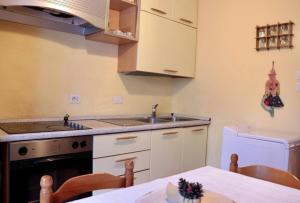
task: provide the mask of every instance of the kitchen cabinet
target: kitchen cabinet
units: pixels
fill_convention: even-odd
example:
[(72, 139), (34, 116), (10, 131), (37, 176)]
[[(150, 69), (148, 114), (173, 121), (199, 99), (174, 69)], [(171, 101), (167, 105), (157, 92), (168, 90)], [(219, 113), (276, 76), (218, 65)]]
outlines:
[(128, 160), (133, 160), (134, 162), (134, 172), (136, 172), (149, 169), (150, 152), (148, 151), (141, 151), (143, 152), (138, 152), (126, 154), (124, 154), (116, 156), (107, 157), (96, 159), (93, 160), (93, 172), (99, 173), (102, 172), (106, 172), (115, 175), (123, 175), (125, 170), (125, 162)]
[[(151, 131), (144, 131), (140, 132), (134, 132), (115, 134), (111, 135), (111, 134), (104, 135), (94, 136), (93, 141), (93, 173), (109, 173), (115, 175), (123, 175), (125, 170), (125, 161), (130, 160), (134, 160), (134, 168), (135, 184), (139, 184), (144, 182), (149, 181), (150, 157), (150, 141)], [(93, 193), (98, 195), (99, 191)]]
[(150, 180), (170, 176), (182, 172), (195, 169), (206, 165), (207, 132), (207, 126), (199, 126), (195, 127), (180, 128), (164, 130), (152, 131), (151, 138), (151, 147), (150, 170)]
[(134, 160), (135, 185), (155, 179), (168, 176), (205, 166), (206, 162), (207, 126), (197, 126), (195, 127), (188, 127), (168, 129), (148, 131), (134, 132), (94, 136), (93, 153), (93, 173), (110, 173), (114, 175), (123, 175), (125, 168), (124, 164), (126, 160)]
[(206, 165), (207, 139), (207, 127), (205, 126), (200, 126), (196, 127), (184, 128), (182, 130), (183, 137), (182, 154), (182, 163), (181, 168), (183, 172), (186, 171), (195, 169)]
[(188, 2), (185, 0), (174, 0), (173, 3), (173, 13), (172, 17), (175, 21), (188, 25), (188, 26), (197, 27), (198, 9), (198, 0), (189, 0)]
[(141, 10), (145, 11), (158, 15), (165, 17), (171, 18), (172, 16), (173, 0), (142, 0), (141, 3)]
[(140, 11), (139, 43), (133, 44), (123, 45), (119, 47), (119, 61), (118, 68), (119, 72), (131, 74), (142, 74), (146, 75), (148, 74), (167, 75), (177, 77), (194, 77), (196, 55), (197, 33), (197, 29), (154, 15), (147, 12)]
[(146, 150), (150, 150), (150, 138), (151, 132), (149, 131), (145, 131), (141, 132), (134, 132), (118, 134), (108, 135), (96, 136), (94, 137), (93, 150), (93, 158), (97, 158), (106, 157), (114, 155), (118, 155), (128, 153)]
[(109, 5), (106, 10), (105, 25), (104, 30), (86, 36), (87, 40), (107, 42), (107, 43), (118, 44), (136, 43), (138, 40), (137, 34), (138, 32), (137, 23), (139, 14), (140, 6), (140, 0), (129, 1), (125, 0), (110, 0)]
[(150, 178), (151, 180), (176, 174), (181, 171), (181, 150), (182, 140), (181, 129), (180, 128), (176, 129), (170, 129), (164, 130), (152, 131), (151, 140), (151, 151), (150, 172)]

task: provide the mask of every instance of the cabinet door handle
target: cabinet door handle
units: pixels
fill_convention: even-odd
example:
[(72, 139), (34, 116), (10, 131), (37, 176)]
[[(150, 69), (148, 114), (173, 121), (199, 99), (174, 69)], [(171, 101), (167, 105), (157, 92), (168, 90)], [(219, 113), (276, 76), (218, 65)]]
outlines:
[(137, 136), (130, 136), (126, 137), (122, 137), (116, 138), (117, 141), (126, 140), (132, 140), (137, 138)]
[(180, 20), (186, 23), (192, 24), (194, 22), (189, 20), (188, 20), (184, 18), (180, 18)]
[(204, 129), (196, 129), (192, 130), (192, 132), (197, 132), (204, 131)]
[(167, 13), (159, 9), (153, 8), (151, 8), (151, 10), (156, 12), (160, 14), (166, 15)]
[(178, 72), (177, 70), (168, 69), (164, 69), (165, 72), (175, 73), (179, 73)]
[(129, 157), (131, 158), (127, 158), (114, 161), (117, 163), (118, 163), (127, 161), (132, 160), (138, 159), (136, 158), (138, 157)]
[(179, 133), (177, 132), (167, 132), (162, 134), (165, 136), (168, 135), (175, 135)]

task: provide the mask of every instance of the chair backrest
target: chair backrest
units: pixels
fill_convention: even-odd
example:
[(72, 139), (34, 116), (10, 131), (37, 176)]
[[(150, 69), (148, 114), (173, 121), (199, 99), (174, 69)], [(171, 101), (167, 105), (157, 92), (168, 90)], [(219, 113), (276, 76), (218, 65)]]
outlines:
[(297, 189), (300, 189), (300, 183), (299, 179), (290, 173), (289, 172), (265, 166), (257, 165), (243, 167), (239, 168), (238, 165), (238, 155), (236, 154), (232, 154), (231, 157), (230, 169), (228, 169), (232, 172), (239, 173), (248, 176), (260, 179), (271, 182), (290, 187)]
[(79, 176), (70, 179), (65, 182), (57, 191), (53, 193), (52, 188), (53, 182), (52, 177), (47, 175), (42, 177), (40, 183), (41, 187), (40, 196), (40, 203), (62, 203), (69, 200), (74, 197), (78, 195), (82, 194), (96, 190), (117, 188), (128, 187), (133, 185), (134, 175), (133, 171), (134, 165), (132, 160), (125, 162), (125, 173), (124, 177), (114, 176), (110, 174), (91, 174)]

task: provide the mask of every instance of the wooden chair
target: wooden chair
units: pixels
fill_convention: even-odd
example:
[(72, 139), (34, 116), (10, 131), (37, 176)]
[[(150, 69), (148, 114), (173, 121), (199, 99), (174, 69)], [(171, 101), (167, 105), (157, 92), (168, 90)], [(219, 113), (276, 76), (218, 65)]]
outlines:
[(231, 156), (230, 171), (233, 172), (256, 178), (275, 183), (293, 188), (298, 189), (300, 189), (300, 183), (299, 179), (290, 173), (288, 172), (273, 168), (265, 166), (258, 165), (254, 165), (245, 167), (238, 168), (238, 155), (236, 154), (232, 154)]
[(40, 183), (41, 187), (40, 194), (40, 203), (62, 203), (69, 200), (74, 197), (78, 195), (93, 191), (93, 190), (108, 189), (117, 188), (128, 187), (133, 185), (134, 176), (133, 169), (134, 165), (132, 160), (125, 163), (125, 177), (114, 176), (110, 174), (92, 174), (79, 176), (72, 178), (68, 180), (53, 194), (52, 187), (53, 181), (51, 176), (46, 175), (42, 177)]

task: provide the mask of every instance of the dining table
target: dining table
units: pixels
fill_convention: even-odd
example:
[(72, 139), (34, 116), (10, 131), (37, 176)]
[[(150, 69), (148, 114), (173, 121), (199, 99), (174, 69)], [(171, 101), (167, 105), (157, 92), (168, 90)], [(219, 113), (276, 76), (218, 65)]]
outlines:
[(109, 192), (78, 200), (72, 201), (72, 203), (144, 203), (140, 200), (145, 196), (151, 194), (155, 195), (156, 194), (161, 196), (154, 198), (153, 203), (168, 203), (166, 196), (166, 188), (169, 182), (175, 185), (178, 185), (179, 179), (183, 178), (190, 182), (198, 182), (202, 184), (204, 189), (226, 197), (236, 203), (300, 203), (300, 190), (288, 187), (270, 182), (250, 177), (209, 166), (204, 167), (167, 177), (158, 179), (142, 184), (122, 189), (113, 190)]

